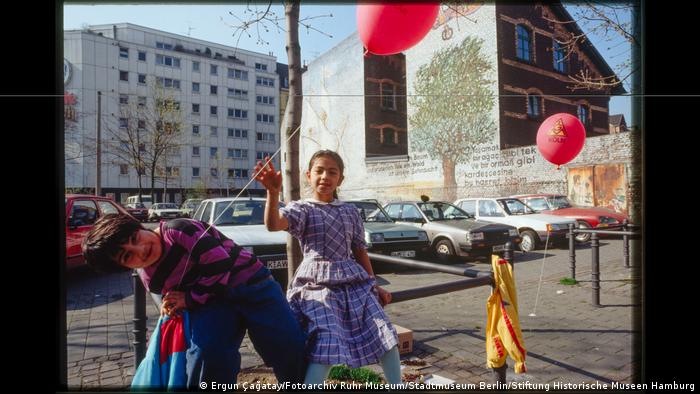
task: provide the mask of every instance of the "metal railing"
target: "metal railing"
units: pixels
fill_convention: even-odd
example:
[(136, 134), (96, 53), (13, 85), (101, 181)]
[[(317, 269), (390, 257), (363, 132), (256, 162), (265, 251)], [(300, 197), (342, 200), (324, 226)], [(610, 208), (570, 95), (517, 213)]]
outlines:
[[(370, 260), (391, 263), (406, 267), (422, 269), (468, 277), (470, 279), (465, 279), (392, 292), (392, 304), (409, 300), (484, 286), (495, 286), (492, 272), (488, 272), (450, 266), (378, 254), (369, 253)], [(132, 275), (134, 290), (134, 326), (133, 330), (134, 336), (134, 368), (136, 369), (146, 353), (146, 319), (146, 291), (136, 271), (133, 271)], [(507, 364), (492, 370), (494, 381), (505, 384)], [(509, 241), (504, 248), (504, 259), (513, 266), (513, 244)]]
[(639, 239), (640, 235), (640, 231), (629, 231), (635, 229), (639, 229), (639, 226), (631, 224), (626, 219), (621, 226), (622, 231), (616, 231), (592, 229), (587, 230), (574, 228), (574, 224), (569, 224), (569, 231), (568, 235), (569, 241), (569, 262), (571, 278), (576, 280), (576, 245), (575, 234), (591, 234), (590, 242), (592, 255), (591, 260), (592, 301), (592, 305), (600, 308), (600, 248), (599, 235), (615, 235), (623, 237), (623, 259), (625, 268), (631, 268), (630, 261), (630, 249), (629, 244), (631, 239)]

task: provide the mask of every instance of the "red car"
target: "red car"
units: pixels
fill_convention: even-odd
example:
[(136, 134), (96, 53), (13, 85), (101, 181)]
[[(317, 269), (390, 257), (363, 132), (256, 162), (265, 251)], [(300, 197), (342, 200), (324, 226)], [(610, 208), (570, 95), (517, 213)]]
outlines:
[(143, 203), (133, 203), (123, 206), (125, 210), (135, 218), (140, 221), (144, 222), (148, 221), (148, 210)]
[[(620, 229), (624, 220), (629, 220), (628, 216), (610, 209), (601, 207), (577, 207), (573, 205), (565, 195), (557, 194), (533, 194), (529, 195), (525, 195), (511, 196), (519, 199), (538, 212), (571, 218), (577, 221), (580, 229), (600, 228), (611, 229)], [(575, 239), (579, 242), (586, 242), (590, 240), (591, 234), (578, 234)]]
[(81, 243), (86, 234), (92, 227), (96, 220), (100, 217), (107, 214), (116, 213), (128, 214), (128, 212), (118, 204), (109, 198), (92, 195), (67, 194), (65, 197), (66, 221), (66, 268), (71, 269), (84, 264), (84, 260), (81, 248)]

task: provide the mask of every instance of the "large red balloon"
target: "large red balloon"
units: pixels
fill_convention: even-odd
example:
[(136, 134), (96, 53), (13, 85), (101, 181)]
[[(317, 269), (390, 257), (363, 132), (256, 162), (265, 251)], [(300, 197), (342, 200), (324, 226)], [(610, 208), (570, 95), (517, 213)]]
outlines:
[(431, 30), (439, 11), (440, 3), (373, 3), (361, 4), (357, 6), (357, 18), (358, 30), (360, 38), (369, 52), (380, 55), (389, 55), (399, 53), (415, 45)]
[(568, 113), (558, 113), (547, 118), (541, 125), (538, 131), (537, 138), (537, 145), (540, 152), (545, 159), (558, 166), (567, 163), (575, 158), (582, 151), (585, 141), (586, 133), (585, 128), (578, 118)]

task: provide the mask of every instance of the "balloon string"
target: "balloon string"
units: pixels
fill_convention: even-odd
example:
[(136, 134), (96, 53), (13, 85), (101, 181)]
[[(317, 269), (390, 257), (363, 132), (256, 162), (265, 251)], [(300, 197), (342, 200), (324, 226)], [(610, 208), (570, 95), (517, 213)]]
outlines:
[(542, 263), (541, 268), (541, 272), (537, 290), (535, 302), (533, 312), (529, 315), (532, 316), (536, 316), (536, 310), (538, 302), (539, 295), (542, 281), (544, 269), (544, 265), (547, 253), (549, 237), (550, 233), (548, 230), (546, 239), (545, 246)]
[[(281, 145), (279, 149), (271, 156), (268, 159), (258, 172), (254, 174), (249, 181), (234, 198), (221, 212), (218, 216), (215, 217), (203, 233), (197, 239), (194, 244), (191, 250), (193, 250), (197, 244), (213, 225), (226, 211), (241, 195), (256, 179), (259, 174), (269, 166), (269, 164), (275, 156), (279, 154), (281, 150), (286, 144), (300, 129), (302, 125), (299, 125), (294, 131), (287, 139), (284, 145)], [(178, 287), (180, 286), (185, 274), (188, 265), (190, 261), (192, 252), (190, 251), (184, 268), (180, 279), (178, 283)]]
[(371, 54), (367, 48), (365, 48), (364, 55), (363, 53), (364, 57), (364, 58), (368, 58), (372, 55)]

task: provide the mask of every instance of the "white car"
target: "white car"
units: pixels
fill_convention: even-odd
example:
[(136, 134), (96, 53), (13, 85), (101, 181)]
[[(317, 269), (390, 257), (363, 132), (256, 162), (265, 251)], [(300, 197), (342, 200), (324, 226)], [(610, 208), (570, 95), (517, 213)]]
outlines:
[(170, 219), (179, 218), (184, 216), (181, 211), (176, 204), (172, 203), (158, 203), (152, 205), (148, 210), (148, 221), (156, 221), (162, 219)]
[(531, 208), (516, 198), (468, 198), (456, 200), (454, 204), (473, 216), (482, 221), (512, 225), (518, 228), (521, 238), (520, 249), (524, 252), (534, 251), (548, 240), (548, 244), (559, 243), (566, 239), (569, 224), (576, 226), (576, 220), (553, 215), (537, 213)]
[[(283, 231), (269, 232), (264, 224), (264, 214), (266, 199), (262, 198), (247, 197), (238, 199), (230, 198), (215, 198), (203, 200), (199, 205), (192, 218), (215, 226), (223, 234), (237, 244), (250, 251), (266, 264), (277, 281), (285, 288), (287, 281), (287, 257), (286, 252), (287, 232)], [(284, 204), (280, 202), (279, 206), (283, 208)]]

